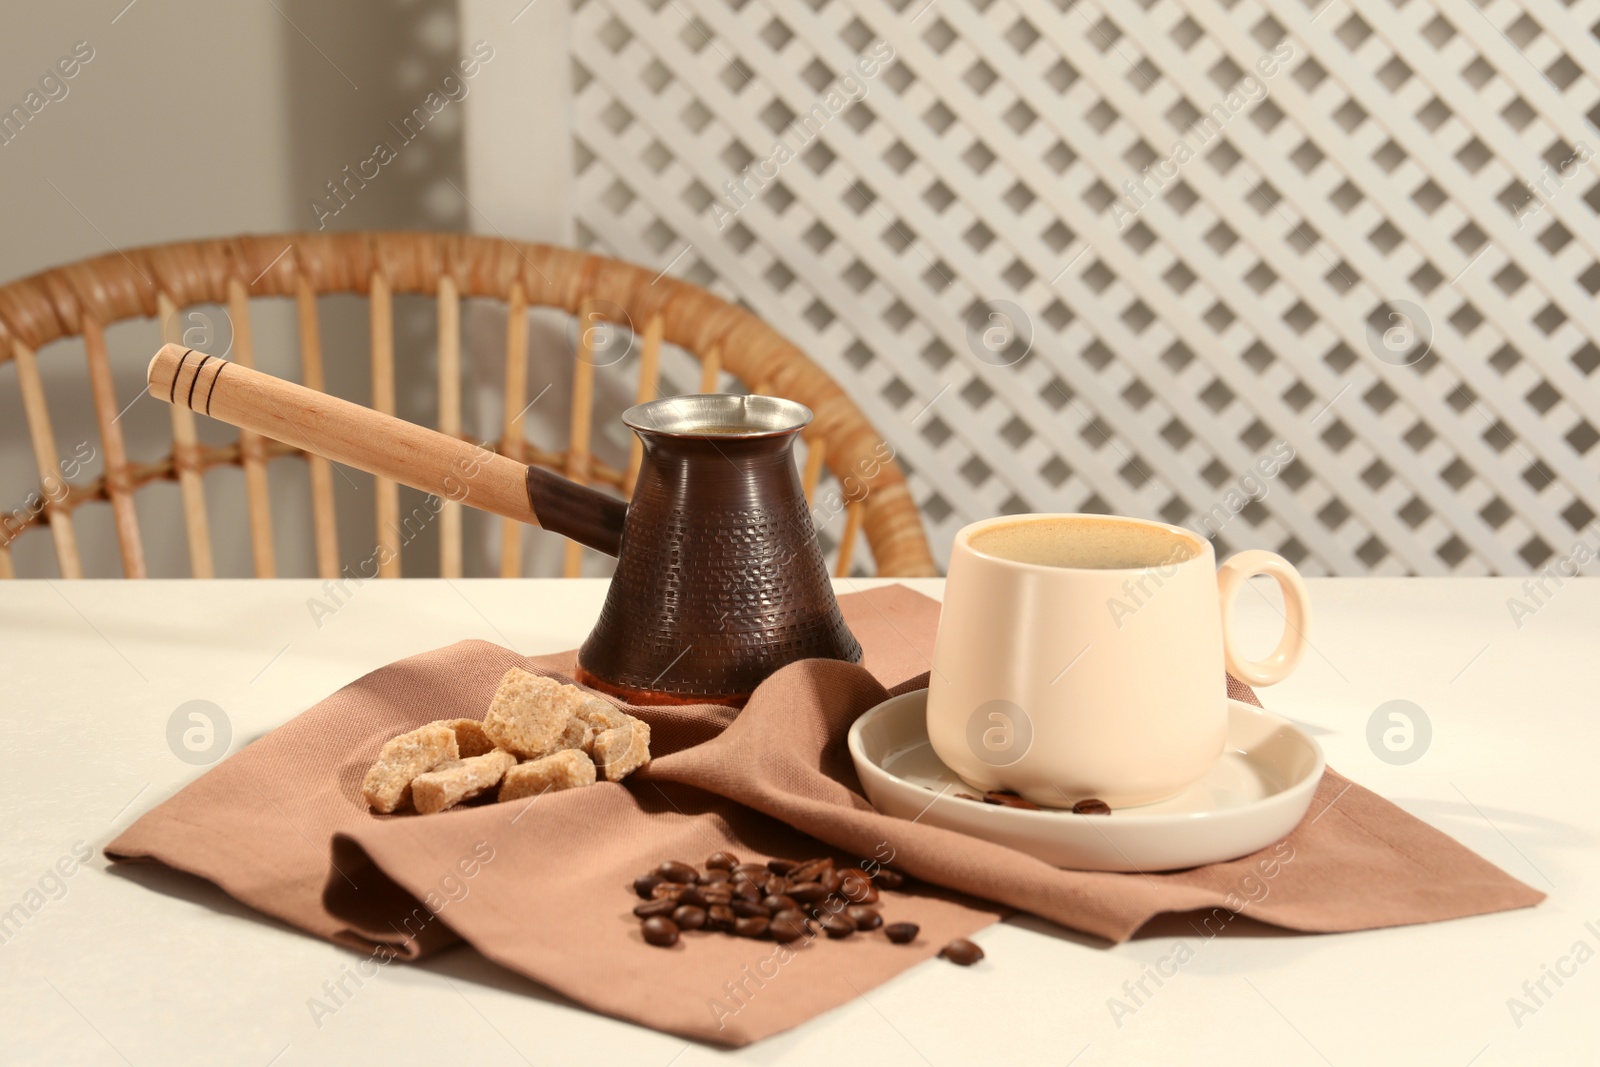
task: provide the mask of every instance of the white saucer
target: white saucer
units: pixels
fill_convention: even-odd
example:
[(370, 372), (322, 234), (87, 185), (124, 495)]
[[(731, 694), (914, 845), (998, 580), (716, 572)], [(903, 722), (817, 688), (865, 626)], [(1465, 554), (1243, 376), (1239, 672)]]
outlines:
[(1098, 816), (1050, 810), (1021, 810), (955, 797), (956, 793), (978, 794), (937, 759), (925, 730), (926, 689), (889, 699), (862, 715), (849, 730), (848, 745), (869, 802), (884, 814), (950, 829), (1025, 852), (1060, 868), (1112, 871), (1151, 871), (1181, 869), (1238, 858), (1282, 840), (1304, 817), (1326, 765), (1318, 742), (1288, 720), (1251, 705), (1230, 700), (1228, 733), (1223, 756), (1206, 776), (1179, 795), (1160, 802)]

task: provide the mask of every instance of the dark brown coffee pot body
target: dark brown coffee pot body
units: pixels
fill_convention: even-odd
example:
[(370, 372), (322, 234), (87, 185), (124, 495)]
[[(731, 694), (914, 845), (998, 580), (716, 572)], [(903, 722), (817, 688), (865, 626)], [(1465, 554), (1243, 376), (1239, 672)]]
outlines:
[(580, 682), (635, 703), (720, 703), (741, 706), (764, 678), (788, 663), (811, 657), (859, 662), (862, 650), (841, 617), (793, 459), (793, 443), (800, 427), (762, 432), (736, 428), (681, 426), (663, 433), (638, 417), (625, 417), (643, 442), (643, 462), (631, 505), (597, 495), (533, 467), (529, 471), (529, 496), (542, 525), (619, 557), (599, 620), (577, 655)]

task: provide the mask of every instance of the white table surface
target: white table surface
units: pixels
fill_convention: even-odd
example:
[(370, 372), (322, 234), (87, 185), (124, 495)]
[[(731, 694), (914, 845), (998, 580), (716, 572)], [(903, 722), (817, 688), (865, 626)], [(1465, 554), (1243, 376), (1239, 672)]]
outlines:
[[(0, 914), (21, 902), (80, 841), (94, 856), (0, 944), (0, 1061), (57, 1064), (544, 1063), (715, 1064), (1070, 1064), (1147, 1063), (1474, 1065), (1596, 1063), (1600, 1050), (1600, 826), (1599, 581), (1570, 581), (1518, 629), (1506, 605), (1520, 579), (1313, 579), (1314, 647), (1293, 679), (1263, 695), (1268, 706), (1310, 726), (1337, 768), (1551, 896), (1538, 908), (1439, 924), (1341, 935), (1299, 936), (1239, 920), (1210, 942), (1174, 922), (1115, 947), (1024, 916), (979, 933), (988, 960), (967, 971), (934, 959), (805, 1026), (736, 1052), (711, 1048), (586, 1012), (461, 948), (421, 964), (388, 966), (318, 1026), (306, 1003), (358, 956), (254, 914), (206, 883), (160, 870), (112, 871), (99, 850), (133, 819), (205, 771), (169, 750), (166, 723), (180, 703), (208, 699), (227, 713), (236, 750), (373, 667), (463, 638), (487, 638), (533, 654), (575, 647), (599, 611), (603, 581), (415, 581), (367, 584), (317, 626), (307, 602), (323, 593), (315, 582), (0, 582), (0, 705), (7, 751), (0, 780)], [(1368, 716), (1394, 698), (1420, 705), (1434, 726), (1431, 748), (1409, 766), (1381, 762), (1365, 741)], [(1133, 1014), (1115, 1020), (1108, 1001), (1183, 942), (1194, 957)], [(1280, 622), (1267, 596), (1245, 595), (1240, 616), (1255, 647), (1267, 647)], [(1572, 973), (1536, 1005), (1523, 988), (1557, 965)], [(1509, 997), (1536, 1009), (1514, 1020)], [(937, 597), (939, 581), (908, 582)]]

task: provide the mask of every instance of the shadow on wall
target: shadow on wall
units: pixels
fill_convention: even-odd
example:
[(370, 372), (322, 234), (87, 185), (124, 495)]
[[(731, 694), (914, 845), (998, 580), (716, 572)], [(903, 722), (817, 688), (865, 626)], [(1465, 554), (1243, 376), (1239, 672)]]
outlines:
[[(400, 6), (360, 0), (358, 16), (347, 3), (332, 9), (313, 0), (286, 3), (285, 52), (290, 71), (291, 167), (296, 228), (332, 231), (396, 229), (492, 232), (501, 228), (468, 205), (463, 142), (466, 99), (499, 78), (504, 88), (505, 43), (463, 40), (455, 2), (424, 0)], [(506, 316), (499, 302), (479, 301), (463, 304), (463, 428), (481, 440), (497, 440), (501, 429)], [(530, 401), (548, 387), (548, 396), (526, 415), (529, 438), (557, 448), (568, 439), (573, 330), (566, 314), (535, 309), (530, 314)], [(437, 426), (437, 321), (433, 297), (395, 297), (396, 400), (399, 417), (425, 425)], [(363, 297), (339, 297), (320, 302), (328, 391), (361, 403), (371, 402), (368, 305)], [(371, 574), (377, 541), (373, 479), (348, 468), (335, 480), (343, 563)], [(438, 528), (421, 492), (401, 487), (401, 572), (410, 578), (438, 575)], [(467, 508), (464, 517), (464, 571), (471, 576), (498, 573), (500, 520)], [(531, 529), (522, 533), (524, 573), (558, 574), (565, 541), (555, 535)], [(627, 460), (628, 437), (597, 433), (596, 455), (615, 466)], [(602, 397), (595, 416), (607, 431), (630, 397)], [(585, 574), (609, 574), (611, 562), (587, 552)]]
[[(285, 0), (282, 31), (289, 90), (290, 199), (293, 229), (326, 232), (360, 230), (461, 230), (467, 223), (462, 156), (464, 99), (473, 86), (451, 76), (466, 52), (459, 40), (456, 4), (450, 0), (428, 0), (399, 4), (376, 0), (349, 0), (333, 6), (313, 0)], [(431, 297), (395, 297), (396, 406), (400, 417), (427, 425), (437, 424), (436, 326)], [(370, 335), (366, 298), (342, 295), (318, 302), (328, 391), (359, 403), (371, 404)], [(335, 481), (341, 557), (352, 573), (373, 555), (377, 543), (373, 478), (361, 472), (342, 467)], [(402, 566), (407, 577), (438, 574), (436, 525), (429, 522), (402, 549)], [(402, 516), (423, 505), (423, 494), (401, 488)]]

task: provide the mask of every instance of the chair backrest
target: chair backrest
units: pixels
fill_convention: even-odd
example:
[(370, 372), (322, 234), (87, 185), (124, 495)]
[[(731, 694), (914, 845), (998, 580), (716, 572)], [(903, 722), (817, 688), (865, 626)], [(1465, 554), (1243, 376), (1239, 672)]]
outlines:
[[(191, 410), (171, 407), (172, 451), (153, 463), (128, 457), (117, 418), (127, 398), (116, 396), (104, 330), (120, 320), (153, 317), (170, 335), (182, 309), (199, 304), (223, 305), (233, 323), (232, 360), (253, 366), (250, 303), (257, 298), (292, 298), (297, 311), (301, 384), (323, 391), (325, 374), (318, 319), (318, 296), (359, 293), (369, 301), (373, 406), (389, 415), (395, 412), (394, 296), (421, 293), (437, 299), (438, 430), (462, 436), (461, 300), (495, 298), (507, 304), (503, 427), (498, 452), (630, 496), (642, 461), (636, 440), (625, 469), (604, 464), (592, 452), (596, 327), (607, 322), (638, 334), (637, 399), (656, 397), (663, 344), (677, 345), (700, 361), (700, 391), (715, 391), (724, 371), (754, 392), (797, 400), (816, 414), (806, 432), (802, 483), (814, 509), (845, 518), (833, 565), (836, 575), (850, 574), (856, 540), (865, 535), (880, 576), (936, 575), (916, 506), (891, 450), (835, 381), (759, 318), (694, 285), (625, 262), (558, 247), (469, 235), (398, 232), (256, 236), (175, 243), (120, 252), (60, 267), (0, 287), (0, 363), (13, 359), (41, 488), (18, 508), (0, 513), (0, 578), (14, 577), (11, 542), (33, 528), (49, 528), (62, 577), (83, 575), (72, 513), (89, 501), (109, 501), (125, 577), (147, 574), (133, 494), (163, 478), (180, 485), (191, 572), (196, 577), (214, 576), (211, 525), (202, 474), (220, 464), (243, 469), (254, 575), (277, 575), (266, 465), (284, 455), (308, 460), (317, 577), (338, 578), (340, 565), (331, 467), (326, 460), (246, 432), (226, 448), (201, 445)], [(531, 307), (558, 308), (577, 318), (570, 436), (564, 448), (544, 449), (524, 440), (529, 364), (528, 313)], [(36, 355), (46, 343), (81, 336), (104, 467), (104, 475), (83, 485), (65, 479)], [(401, 574), (398, 485), (379, 480), (375, 518), (382, 577)], [(446, 501), (438, 517), (443, 577), (462, 575), (461, 505)], [(504, 519), (498, 573), (513, 578), (521, 573), (521, 524)], [(578, 574), (582, 546), (567, 542), (562, 573)], [(818, 502), (824, 467), (838, 480)]]

